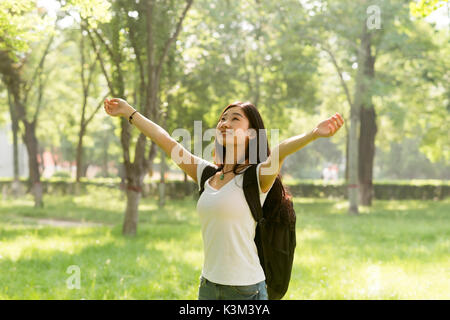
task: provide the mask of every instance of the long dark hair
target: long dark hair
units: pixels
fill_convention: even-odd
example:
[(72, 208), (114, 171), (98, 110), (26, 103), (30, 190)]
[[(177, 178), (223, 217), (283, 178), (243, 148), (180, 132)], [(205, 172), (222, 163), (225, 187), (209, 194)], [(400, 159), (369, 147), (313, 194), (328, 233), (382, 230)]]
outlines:
[[(249, 102), (236, 101), (225, 107), (220, 116), (219, 119), (221, 119), (224, 112), (233, 107), (240, 107), (249, 121), (249, 129), (251, 128), (256, 131), (256, 140), (257, 156), (256, 163), (265, 162), (271, 153), (263, 120), (256, 106)], [(282, 184), (282, 176), (280, 172), (276, 178), (272, 187), (267, 197), (270, 202), (276, 202), (271, 205), (277, 205), (282, 200), (290, 200), (292, 196), (288, 189)], [(215, 147), (213, 155), (215, 164), (218, 166), (217, 172), (223, 169), (226, 157), (226, 147), (219, 143), (215, 138)], [(234, 175), (243, 174), (244, 171), (236, 172), (237, 168), (240, 167), (239, 160), (233, 167), (233, 171)], [(250, 141), (246, 147), (244, 160), (249, 159), (249, 151)], [(260, 151), (260, 146), (266, 146), (266, 153)], [(268, 201), (265, 201), (264, 207), (265, 206)]]

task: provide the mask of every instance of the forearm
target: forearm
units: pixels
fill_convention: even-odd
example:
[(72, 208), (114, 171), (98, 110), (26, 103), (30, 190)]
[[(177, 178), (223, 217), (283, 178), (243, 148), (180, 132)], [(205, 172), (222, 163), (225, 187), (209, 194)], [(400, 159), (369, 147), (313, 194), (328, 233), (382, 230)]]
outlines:
[[(132, 117), (131, 123), (138, 129), (146, 136), (154, 142), (161, 148), (166, 152), (166, 154), (170, 155), (173, 147), (177, 144), (177, 141), (172, 138), (168, 132), (157, 124), (142, 115), (137, 111)], [(125, 115), (127, 122), (130, 116), (136, 110), (130, 106)]]
[(313, 130), (312, 130), (308, 132), (300, 135), (294, 136), (282, 141), (277, 147), (278, 149), (280, 159), (283, 159), (289, 155), (299, 150), (318, 138), (313, 132)]

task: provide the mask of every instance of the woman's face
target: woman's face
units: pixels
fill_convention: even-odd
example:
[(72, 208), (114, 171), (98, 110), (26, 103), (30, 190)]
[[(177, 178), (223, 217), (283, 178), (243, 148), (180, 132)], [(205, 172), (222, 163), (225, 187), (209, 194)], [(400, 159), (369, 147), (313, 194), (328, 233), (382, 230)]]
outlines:
[(245, 145), (246, 141), (248, 140), (247, 136), (249, 127), (249, 121), (240, 107), (229, 107), (224, 113), (218, 123), (216, 129), (216, 138), (220, 144), (225, 146), (230, 145)]

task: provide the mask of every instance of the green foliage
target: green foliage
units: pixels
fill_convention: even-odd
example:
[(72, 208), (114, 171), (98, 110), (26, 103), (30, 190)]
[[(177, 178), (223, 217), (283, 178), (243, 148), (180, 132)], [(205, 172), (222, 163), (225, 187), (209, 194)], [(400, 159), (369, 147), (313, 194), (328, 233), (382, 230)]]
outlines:
[[(257, 104), (267, 129), (280, 129), (280, 139), (306, 132), (322, 119), (336, 112), (341, 113), (349, 125), (350, 107), (339, 77), (329, 56), (320, 48), (325, 45), (332, 51), (345, 76), (345, 82), (352, 97), (355, 86), (356, 54), (361, 27), (367, 18), (366, 5), (362, 1), (312, 2), (291, 0), (273, 1), (244, 1), (196, 0), (183, 23), (183, 28), (177, 40), (170, 49), (161, 73), (160, 111), (167, 114), (166, 122), (158, 121), (169, 133), (178, 128), (187, 128), (194, 137), (193, 126), (195, 120), (203, 120), (203, 130), (215, 127), (222, 108), (236, 100), (248, 100)], [(448, 128), (450, 99), (448, 72), (450, 49), (447, 30), (436, 30), (422, 19), (411, 17), (410, 5), (422, 16), (442, 5), (442, 1), (388, 2), (375, 1), (382, 11), (382, 29), (371, 30), (372, 53), (376, 55), (376, 79), (369, 84), (377, 115), (377, 149), (374, 171), (375, 178), (407, 178), (407, 172), (415, 172), (422, 177), (437, 177), (447, 170), (450, 157)], [(26, 0), (15, 1), (5, 0), (0, 3), (0, 50), (7, 48), (28, 62), (21, 70), (25, 80), (31, 78), (49, 35), (55, 35), (55, 42), (47, 59), (42, 80), (46, 82), (37, 132), (40, 146), (58, 155), (59, 161), (74, 161), (80, 119), (82, 90), (80, 83), (79, 45), (81, 32), (79, 22), (76, 18), (71, 25), (54, 25), (54, 15), (42, 8), (37, 9), (36, 1)], [(91, 31), (99, 31), (114, 54), (123, 60), (120, 66), (125, 82), (124, 95), (132, 105), (140, 109), (144, 104), (146, 90), (138, 86), (141, 76), (137, 61), (137, 54), (143, 63), (143, 77), (147, 76), (145, 13), (143, 1), (70, 0), (59, 11), (59, 18), (70, 16), (86, 18)], [(283, 170), (295, 178), (317, 178), (326, 162), (344, 163), (347, 128), (342, 128), (341, 132), (329, 140), (318, 141), (289, 157)], [(101, 166), (107, 161), (114, 163), (117, 168), (122, 160), (119, 120), (108, 117), (101, 109), (89, 126), (85, 138), (85, 163)], [(185, 4), (181, 0), (156, 3), (154, 24), (155, 58), (160, 55), (166, 39), (170, 35)], [(88, 110), (92, 111), (106, 92), (107, 84), (98, 67), (93, 76), (93, 85), (88, 102)], [(113, 61), (109, 61), (107, 49), (99, 44), (100, 52), (105, 59), (105, 67), (113, 82), (120, 74)], [(32, 89), (28, 101), (29, 121), (37, 107), (37, 90)], [(96, 56), (85, 33), (85, 49), (87, 60), (92, 61)], [(6, 93), (0, 97), (4, 111), (8, 110)], [(136, 142), (139, 131), (132, 128), (132, 144)], [(408, 139), (416, 139), (414, 144), (409, 144)], [(132, 47), (133, 35), (137, 50)], [(399, 167), (400, 157), (405, 165)], [(135, 153), (131, 146), (131, 159)]]
[(52, 33), (52, 18), (40, 13), (36, 6), (35, 0), (4, 0), (0, 2), (0, 50), (8, 51), (12, 58), (17, 59), (30, 49), (29, 42), (35, 42), (43, 39)]
[[(413, 137), (411, 138), (405, 138), (397, 142), (393, 140), (390, 144), (386, 144), (379, 143), (376, 149), (376, 155), (374, 169), (374, 176), (376, 180), (393, 179), (437, 179), (450, 180), (450, 174), (448, 162), (443, 159), (434, 163), (430, 161), (426, 154), (422, 153), (419, 149), (422, 141), (420, 137)], [(377, 141), (383, 141), (381, 139)]]
[[(315, 102), (314, 95), (316, 87), (314, 82), (310, 81), (316, 66), (315, 51), (302, 47), (294, 33), (286, 34), (284, 30), (290, 27), (281, 17), (276, 6), (272, 8), (268, 1), (254, 5), (246, 1), (240, 2), (238, 6), (222, 1), (201, 1), (186, 23), (179, 45), (179, 56), (183, 58), (185, 74), (181, 74), (181, 85), (187, 89), (180, 92), (185, 100), (191, 101), (193, 106), (201, 106), (205, 112), (203, 118), (209, 127), (216, 127), (217, 118), (224, 107), (236, 100), (250, 101), (256, 105), (263, 115), (266, 128), (282, 128), (289, 120), (288, 111), (300, 107), (310, 111)], [(299, 19), (303, 14), (297, 5), (297, 14)], [(268, 7), (274, 10), (266, 10), (265, 16), (260, 13)]]
[[(409, 199), (440, 200), (450, 197), (450, 182), (441, 180), (431, 180), (383, 180), (374, 182), (374, 198), (380, 200), (396, 199), (397, 200)], [(347, 185), (343, 179), (336, 181), (327, 181), (316, 179), (299, 179), (289, 176), (282, 179), (285, 186), (292, 195), (302, 197), (333, 198), (346, 199), (348, 190)], [(64, 172), (55, 175), (51, 178), (42, 180), (44, 192), (49, 195), (67, 195), (74, 194), (76, 182), (67, 174)], [(186, 183), (182, 181), (173, 180), (175, 181), (167, 181), (165, 185), (165, 194), (167, 200), (175, 200), (193, 196), (194, 199), (198, 199), (197, 185), (191, 182)], [(88, 194), (92, 189), (106, 187), (112, 190), (123, 190), (123, 185), (121, 185), (121, 179), (117, 177), (100, 177), (102, 178), (89, 179), (81, 178), (79, 193)], [(151, 179), (147, 176), (144, 182), (142, 197), (154, 199), (159, 197), (159, 180)], [(0, 187), (3, 191), (6, 197), (10, 197), (11, 184), (12, 178), (7, 179), (0, 179)]]
[(65, 171), (59, 171), (55, 172), (52, 176), (52, 177), (59, 178), (65, 178), (69, 179), (71, 178), (71, 174), (69, 172)]
[(434, 0), (417, 0), (419, 1), (414, 1), (410, 2), (410, 11), (413, 16), (418, 17), (426, 17), (431, 14), (431, 13), (444, 5), (448, 1)]
[(92, 27), (96, 28), (98, 23), (102, 23), (110, 21), (111, 17), (111, 5), (110, 1), (106, 0), (69, 0), (60, 10), (67, 11), (75, 11), (79, 12), (80, 16), (85, 19), (89, 18)]

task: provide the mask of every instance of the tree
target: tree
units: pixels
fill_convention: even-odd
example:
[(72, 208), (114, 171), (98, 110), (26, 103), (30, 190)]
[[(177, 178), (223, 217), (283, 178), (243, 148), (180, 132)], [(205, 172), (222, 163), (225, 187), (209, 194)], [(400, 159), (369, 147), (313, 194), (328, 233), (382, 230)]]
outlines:
[[(1, 18), (2, 24), (0, 28), (0, 73), (8, 91), (9, 101), (14, 130), (17, 130), (17, 123), (20, 122), (24, 128), (23, 138), (28, 154), (31, 190), (34, 196), (35, 206), (39, 207), (43, 206), (42, 195), (43, 191), (40, 181), (40, 176), (38, 160), (38, 141), (36, 137), (36, 128), (40, 111), (42, 106), (42, 98), (46, 80), (44, 69), (46, 59), (53, 41), (54, 35), (44, 14), (33, 11), (33, 1), (24, 0), (15, 3), (8, 1), (2, 3), (1, 13), (7, 15)], [(36, 60), (36, 55), (32, 55), (29, 49), (32, 41), (43, 37), (44, 31), (50, 36), (42, 47), (35, 43), (35, 52), (41, 49), (40, 58)], [(29, 31), (37, 28), (25, 20), (38, 21), (47, 28), (36, 32), (37, 36), (30, 39)], [(34, 93), (35, 109), (31, 110), (29, 98)], [(4, 21), (23, 22), (25, 27), (11, 23), (4, 24)], [(10, 16), (17, 19), (6, 18)]]
[[(383, 105), (379, 103), (380, 99), (384, 99), (392, 90), (385, 81), (386, 73), (394, 71), (398, 73), (402, 71), (392, 67), (393, 55), (399, 61), (410, 60), (425, 61), (424, 53), (434, 49), (429, 40), (421, 34), (418, 24), (410, 19), (408, 7), (408, 3), (400, 2), (393, 3), (357, 1), (348, 2), (344, 1), (336, 2), (321, 1), (315, 3), (314, 7), (310, 9), (310, 15), (314, 17), (310, 23), (311, 28), (305, 34), (305, 38), (314, 43), (319, 43), (322, 50), (326, 51), (335, 67), (348, 102), (351, 107), (350, 120), (350, 131), (348, 143), (348, 152), (349, 192), (351, 212), (356, 212), (357, 208), (355, 192), (359, 188), (361, 204), (370, 206), (373, 193), (373, 166), (375, 154), (375, 144), (377, 132), (377, 116), (374, 99), (378, 101), (377, 110), (383, 109)], [(349, 86), (343, 78), (344, 73), (351, 79), (354, 86), (354, 95), (351, 99)], [(384, 65), (376, 64), (378, 60), (389, 56), (385, 70)], [(354, 19), (346, 19), (347, 15)], [(353, 157), (357, 157), (356, 163)]]
[[(173, 29), (167, 39), (162, 32), (156, 33), (155, 29), (157, 25), (164, 25), (173, 18), (170, 13), (176, 11), (174, 3), (161, 3), (153, 1), (146, 1), (141, 3), (117, 2), (113, 5), (114, 16), (109, 24), (104, 26), (105, 32), (101, 32), (88, 27), (89, 36), (97, 54), (111, 92), (116, 97), (125, 98), (125, 72), (121, 64), (124, 56), (123, 46), (129, 45), (133, 49), (137, 71), (139, 76), (137, 81), (139, 89), (135, 101), (142, 114), (157, 122), (159, 121), (160, 100), (159, 95), (161, 76), (163, 66), (170, 48), (180, 33), (183, 21), (193, 1), (187, 0), (175, 25), (167, 25), (167, 29)], [(147, 155), (147, 139), (142, 133), (138, 136), (134, 152), (134, 161), (131, 160), (130, 151), (131, 132), (127, 119), (121, 119), (121, 141), (126, 179), (127, 202), (124, 219), (123, 230), (123, 235), (135, 235), (137, 231), (138, 209), (142, 191), (143, 179), (150, 169), (156, 153), (156, 144), (152, 142), (150, 149)], [(97, 43), (101, 44), (102, 48), (106, 51), (113, 70), (113, 74), (108, 74), (105, 65), (105, 61), (101, 54)], [(136, 23), (129, 18), (136, 13), (140, 19)], [(140, 32), (145, 42), (136, 41), (138, 32)], [(127, 29), (129, 38), (125, 38)], [(110, 38), (106, 42), (106, 37)]]
[(77, 186), (79, 186), (80, 179), (83, 175), (84, 171), (83, 162), (83, 139), (86, 133), (88, 124), (90, 123), (95, 115), (101, 108), (104, 100), (110, 92), (107, 92), (98, 102), (96, 108), (92, 111), (90, 115), (87, 115), (88, 99), (90, 95), (90, 89), (94, 80), (95, 82), (96, 72), (96, 67), (98, 59), (98, 56), (90, 59), (91, 61), (87, 61), (87, 54), (85, 48), (85, 39), (88, 32), (81, 27), (80, 30), (81, 32), (79, 49), (80, 51), (80, 72), (83, 97), (82, 101), (80, 125), (79, 129), (77, 149), (76, 150), (76, 162), (77, 166), (76, 177)]
[[(24, 127), (23, 139), (28, 151), (31, 190), (35, 200), (35, 206), (39, 207), (43, 206), (42, 195), (43, 191), (40, 179), (38, 156), (39, 150), (36, 130), (40, 113), (43, 107), (44, 90), (50, 75), (45, 71), (45, 63), (54, 41), (56, 32), (57, 18), (50, 18), (45, 9), (38, 7), (35, 1), (29, 0), (12, 1), (7, 0), (0, 3), (0, 73), (9, 93), (13, 111), (12, 117), (17, 119)], [(89, 9), (89, 1), (81, 0), (67, 1), (66, 9), (76, 3), (85, 10)], [(102, 10), (96, 8), (100, 16)], [(65, 15), (63, 10), (59, 17)], [(100, 3), (94, 3), (98, 7)]]

